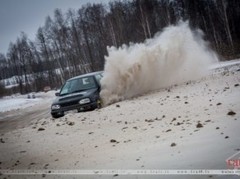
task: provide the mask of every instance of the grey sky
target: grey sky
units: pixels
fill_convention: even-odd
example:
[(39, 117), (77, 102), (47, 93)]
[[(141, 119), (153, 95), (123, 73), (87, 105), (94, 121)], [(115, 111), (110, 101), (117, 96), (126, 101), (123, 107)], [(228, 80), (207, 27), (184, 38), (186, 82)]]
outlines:
[(87, 3), (97, 3), (101, 2), (106, 4), (111, 0), (0, 0), (0, 53), (6, 54), (8, 49), (9, 43), (11, 42), (15, 42), (17, 38), (23, 30), (31, 40), (34, 40), (38, 27), (44, 25), (45, 19), (49, 14), (52, 18), (55, 9), (58, 8), (62, 9), (63, 12), (66, 12), (70, 8), (75, 9), (79, 9), (83, 5)]

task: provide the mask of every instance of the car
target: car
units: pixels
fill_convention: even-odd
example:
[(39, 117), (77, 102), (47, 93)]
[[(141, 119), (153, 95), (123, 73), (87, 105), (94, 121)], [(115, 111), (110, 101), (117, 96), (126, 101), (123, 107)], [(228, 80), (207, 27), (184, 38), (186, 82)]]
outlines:
[(67, 80), (60, 90), (61, 91), (54, 94), (58, 97), (53, 101), (53, 102), (51, 106), (51, 114), (53, 118), (58, 118), (64, 116), (65, 111), (76, 110), (79, 112), (93, 110), (100, 107), (101, 106), (100, 97), (99, 93), (100, 93), (101, 88), (100, 81), (103, 76), (103, 72), (101, 71), (97, 71), (99, 72), (95, 72), (77, 76)]

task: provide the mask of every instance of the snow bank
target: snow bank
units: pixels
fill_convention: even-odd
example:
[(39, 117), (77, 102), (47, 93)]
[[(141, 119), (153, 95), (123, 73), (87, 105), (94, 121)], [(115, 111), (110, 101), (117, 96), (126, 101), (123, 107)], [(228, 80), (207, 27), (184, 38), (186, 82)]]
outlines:
[(102, 90), (100, 94), (104, 104), (110, 104), (114, 102), (135, 96), (150, 91), (169, 86), (186, 81), (200, 78), (208, 72), (209, 67), (212, 62), (216, 62), (217, 60), (215, 53), (208, 49), (207, 44), (202, 38), (203, 34), (200, 30), (194, 32), (190, 30), (188, 23), (184, 22), (180, 22), (178, 25), (165, 28), (163, 32), (156, 34), (153, 39), (149, 39), (144, 43), (136, 44), (132, 44), (129, 46), (124, 45), (118, 49), (114, 47), (108, 48), (109, 55), (106, 58), (106, 62), (104, 72), (104, 76), (101, 82), (102, 86)]
[[(33, 106), (34, 105), (44, 102), (47, 98), (47, 100), (51, 100), (55, 97), (54, 96), (55, 91), (49, 91), (48, 93), (44, 93), (42, 92), (34, 94), (35, 98), (32, 98), (28, 99), (28, 95), (14, 95), (5, 97), (1, 99), (0, 100), (0, 112), (5, 112), (13, 110), (22, 109)], [(29, 96), (32, 97), (32, 95)]]
[(220, 61), (217, 63), (212, 64), (210, 67), (210, 69), (214, 69), (226, 67), (228, 66), (240, 64), (240, 59), (232, 59), (234, 60), (224, 61), (220, 62)]
[(41, 100), (43, 100), (41, 98), (29, 99), (22, 97), (21, 98), (17, 98), (1, 99), (0, 102), (0, 112), (4, 112), (16, 109), (20, 109), (30, 107), (30, 106), (35, 104), (39, 102)]

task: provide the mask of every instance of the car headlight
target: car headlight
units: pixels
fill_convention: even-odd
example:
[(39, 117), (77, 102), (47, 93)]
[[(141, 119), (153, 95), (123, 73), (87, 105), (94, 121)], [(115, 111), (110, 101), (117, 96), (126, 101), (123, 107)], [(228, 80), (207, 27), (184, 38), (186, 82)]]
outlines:
[(88, 98), (86, 98), (81, 100), (80, 99), (79, 104), (83, 104), (90, 103), (90, 99)]
[(52, 110), (60, 109), (60, 105), (52, 105), (51, 109), (52, 107)]

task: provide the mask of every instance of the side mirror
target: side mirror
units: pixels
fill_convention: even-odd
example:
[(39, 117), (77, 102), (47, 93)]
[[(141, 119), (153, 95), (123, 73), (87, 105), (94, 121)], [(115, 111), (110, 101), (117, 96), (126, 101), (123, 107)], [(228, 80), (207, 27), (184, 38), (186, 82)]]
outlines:
[(60, 96), (60, 94), (61, 93), (57, 92), (56, 91), (55, 96)]

